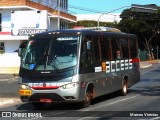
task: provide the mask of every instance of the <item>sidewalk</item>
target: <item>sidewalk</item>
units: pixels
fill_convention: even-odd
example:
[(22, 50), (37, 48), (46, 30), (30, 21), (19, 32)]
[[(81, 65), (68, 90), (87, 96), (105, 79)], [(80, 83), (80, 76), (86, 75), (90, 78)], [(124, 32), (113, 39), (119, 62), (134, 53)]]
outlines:
[(12, 67), (5, 67), (1, 66), (0, 69), (0, 74), (13, 74), (17, 75), (19, 71), (19, 66), (15, 67), (16, 66)]
[(3, 81), (12, 81), (16, 79), (18, 79), (18, 75), (14, 76), (16, 75), (10, 74), (0, 74), (0, 79), (1, 83)]

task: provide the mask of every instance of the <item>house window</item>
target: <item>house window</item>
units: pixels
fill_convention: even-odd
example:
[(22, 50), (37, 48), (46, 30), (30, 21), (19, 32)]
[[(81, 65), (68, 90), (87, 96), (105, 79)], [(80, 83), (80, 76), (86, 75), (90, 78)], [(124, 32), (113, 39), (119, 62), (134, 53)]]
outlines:
[(61, 0), (62, 4), (62, 6), (60, 7), (64, 8), (64, 0)]
[(64, 22), (61, 21), (60, 24), (60, 29), (68, 29), (68, 23)]
[(65, 0), (65, 9), (68, 10), (68, 0)]
[(0, 54), (2, 54), (6, 51), (5, 50), (4, 42), (0, 42)]
[(60, 0), (60, 8), (64, 7), (63, 6), (62, 4), (62, 0)]
[(38, 3), (41, 3), (42, 0), (38, 0)]
[[(66, 0), (60, 0), (60, 7), (64, 9), (68, 9), (67, 8), (68, 1)], [(57, 2), (58, 2), (58, 1), (57, 0)], [(58, 6), (58, 3), (57, 4)]]

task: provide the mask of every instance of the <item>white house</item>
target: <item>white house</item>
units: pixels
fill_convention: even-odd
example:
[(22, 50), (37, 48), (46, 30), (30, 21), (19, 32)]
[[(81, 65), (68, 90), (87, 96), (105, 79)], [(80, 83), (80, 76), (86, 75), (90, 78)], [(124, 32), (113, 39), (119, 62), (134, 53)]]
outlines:
[[(15, 25), (14, 23), (19, 24), (17, 23), (19, 22), (16, 23), (15, 18), (13, 23), (13, 18), (12, 14), (17, 12), (15, 11), (37, 11), (46, 10), (47, 12), (47, 25), (45, 29), (48, 30), (56, 30), (58, 27), (58, 23), (60, 24), (59, 25), (60, 29), (65, 29), (68, 27), (68, 23), (71, 22), (76, 22), (76, 16), (74, 16), (68, 13), (68, 0), (60, 0), (60, 12), (58, 12), (58, 0), (1, 0), (0, 3), (0, 74), (7, 73), (17, 74), (18, 72), (19, 67), (20, 63), (20, 59), (15, 51), (19, 47), (20, 43), (28, 39), (28, 35), (22, 35), (16, 34), (18, 35), (13, 34), (13, 29)], [(26, 20), (21, 20), (22, 23), (26, 23), (30, 20), (24, 19)], [(34, 19), (33, 15), (29, 15), (28, 17), (34, 21)], [(22, 15), (18, 17), (22, 18), (25, 14), (27, 16), (25, 13)], [(18, 16), (14, 14), (14, 18)], [(58, 18), (60, 18), (59, 22), (58, 21)], [(41, 24), (37, 26), (41, 26), (42, 22)], [(24, 28), (27, 29), (27, 28), (28, 27)], [(20, 25), (20, 20), (19, 23)]]

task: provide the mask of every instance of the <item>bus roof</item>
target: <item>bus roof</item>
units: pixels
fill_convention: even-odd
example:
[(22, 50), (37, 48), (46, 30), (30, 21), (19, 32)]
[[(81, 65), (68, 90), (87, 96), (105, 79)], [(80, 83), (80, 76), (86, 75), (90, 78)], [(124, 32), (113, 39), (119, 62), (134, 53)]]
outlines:
[(85, 27), (83, 28), (77, 28), (80, 30), (89, 30), (100, 31), (113, 32), (121, 32), (119, 29), (110, 27)]
[(61, 34), (78, 34), (76, 35), (80, 34), (78, 35), (82, 34), (87, 35), (85, 34), (96, 35), (102, 35), (100, 36), (106, 35), (104, 36), (108, 35), (106, 36), (112, 36), (112, 37), (117, 35), (123, 37), (130, 37), (128, 36), (133, 37), (137, 38), (136, 37), (136, 35), (122, 32), (117, 32), (105, 31), (101, 31), (97, 30), (99, 31), (95, 30), (85, 29), (79, 29), (81, 30), (77, 29), (79, 30), (75, 29), (68, 29), (64, 30), (58, 30), (50, 31), (39, 33), (32, 35), (31, 36), (47, 35), (48, 34), (49, 35), (54, 34), (58, 34), (56, 35)]

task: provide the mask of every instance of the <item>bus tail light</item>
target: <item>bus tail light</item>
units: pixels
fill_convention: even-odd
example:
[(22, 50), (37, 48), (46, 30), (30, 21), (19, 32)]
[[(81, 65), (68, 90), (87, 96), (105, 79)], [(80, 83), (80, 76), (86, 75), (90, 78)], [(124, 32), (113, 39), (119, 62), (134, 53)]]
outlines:
[(133, 59), (132, 59), (131, 63), (133, 63), (140, 62), (140, 59), (139, 58), (135, 58)]

